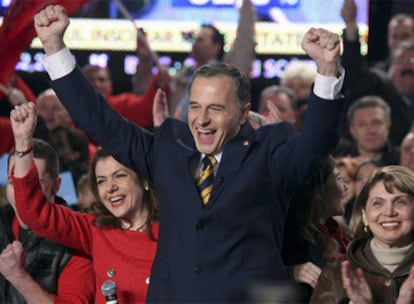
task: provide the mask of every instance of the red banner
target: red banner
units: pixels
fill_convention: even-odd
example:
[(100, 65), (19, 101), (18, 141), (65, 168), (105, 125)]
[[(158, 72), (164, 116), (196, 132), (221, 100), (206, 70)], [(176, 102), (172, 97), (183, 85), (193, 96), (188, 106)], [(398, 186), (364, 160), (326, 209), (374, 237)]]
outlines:
[[(14, 0), (6, 12), (1, 26), (0, 27), (0, 84), (1, 84), (7, 87), (14, 73), (15, 66), (19, 60), (21, 53), (27, 49), (36, 35), (33, 23), (33, 19), (36, 13), (47, 6), (53, 4), (59, 4), (64, 6), (68, 15), (70, 15), (78, 11), (87, 0)], [(0, 91), (0, 99), (4, 96)]]

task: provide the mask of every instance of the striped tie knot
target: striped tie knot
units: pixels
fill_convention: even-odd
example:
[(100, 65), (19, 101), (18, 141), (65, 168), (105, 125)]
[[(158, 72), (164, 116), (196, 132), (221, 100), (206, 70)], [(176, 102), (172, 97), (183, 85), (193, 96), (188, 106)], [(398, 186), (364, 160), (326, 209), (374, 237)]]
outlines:
[(199, 177), (198, 178), (196, 183), (200, 194), (203, 205), (207, 204), (210, 198), (213, 186), (214, 174), (214, 167), (217, 163), (217, 161), (213, 155), (206, 155), (202, 160), (204, 165)]

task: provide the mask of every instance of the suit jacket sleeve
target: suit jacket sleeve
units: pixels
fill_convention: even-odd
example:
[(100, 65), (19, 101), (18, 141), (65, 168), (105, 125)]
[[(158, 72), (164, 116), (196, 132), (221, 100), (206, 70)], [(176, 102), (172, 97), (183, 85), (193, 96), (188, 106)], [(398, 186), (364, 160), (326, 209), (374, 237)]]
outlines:
[(150, 178), (148, 172), (146, 159), (150, 152), (152, 140), (152, 133), (138, 126), (134, 123), (124, 118), (111, 108), (103, 97), (92, 86), (77, 66), (72, 72), (65, 76), (51, 82), (52, 87), (70, 114), (76, 127), (85, 131), (91, 136), (93, 140), (101, 145), (106, 152), (112, 155), (126, 166), (137, 171), (142, 178)]
[(9, 153), (12, 148), (13, 148), (14, 144), (14, 139), (11, 127), (11, 123), (9, 119), (4, 117), (0, 117), (0, 132), (1, 136), (0, 145), (0, 156), (5, 153)]
[(347, 40), (345, 33), (343, 36), (343, 45), (342, 64), (346, 71), (344, 83), (344, 87), (345, 91), (351, 90), (358, 82), (368, 71), (368, 65), (365, 59), (362, 55), (360, 50), (361, 48), (361, 44), (359, 40), (359, 34), (357, 40), (353, 41)]
[[(303, 129), (301, 133), (288, 137), (283, 145), (279, 147), (274, 144), (274, 151), (271, 150), (270, 161), (271, 174), (273, 174), (273, 179), (276, 180), (281, 177), (286, 177), (286, 180), (282, 181), (286, 188), (292, 191), (296, 191), (304, 185), (309, 177), (313, 175), (314, 170), (320, 167), (325, 159), (335, 147), (339, 140), (345, 102), (344, 98), (336, 100), (325, 100), (317, 97), (313, 92), (308, 103), (308, 108)], [(280, 140), (275, 136), (274, 141)]]
[(60, 274), (58, 280), (58, 293), (54, 300), (55, 303), (93, 303), (95, 298), (95, 285), (94, 274), (92, 266), (92, 261), (88, 258), (78, 254), (79, 253), (74, 252), (71, 258)]
[(47, 200), (42, 191), (35, 163), (33, 162), (28, 173), (25, 177), (19, 178), (12, 176), (13, 183), (15, 190), (16, 206), (19, 215), (23, 222), (31, 228), (33, 232), (40, 236), (54, 241), (77, 250), (87, 255), (91, 255), (92, 251), (92, 234), (91, 230), (92, 215), (75, 212), (65, 206), (51, 203)]

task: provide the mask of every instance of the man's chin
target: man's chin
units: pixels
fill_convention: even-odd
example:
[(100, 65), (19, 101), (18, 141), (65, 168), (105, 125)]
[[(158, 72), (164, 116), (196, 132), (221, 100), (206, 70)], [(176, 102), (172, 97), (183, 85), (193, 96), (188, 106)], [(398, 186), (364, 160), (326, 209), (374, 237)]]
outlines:
[(201, 153), (208, 154), (206, 155), (215, 154), (215, 150), (212, 145), (202, 144), (198, 143), (197, 146), (197, 150)]

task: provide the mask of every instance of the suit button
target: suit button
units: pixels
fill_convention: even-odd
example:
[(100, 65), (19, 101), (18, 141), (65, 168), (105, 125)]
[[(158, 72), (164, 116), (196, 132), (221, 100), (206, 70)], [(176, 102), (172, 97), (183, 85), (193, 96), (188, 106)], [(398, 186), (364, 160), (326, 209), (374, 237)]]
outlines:
[(198, 222), (196, 225), (196, 229), (199, 230), (203, 230), (204, 228), (204, 224), (202, 222)]
[(199, 274), (203, 271), (202, 267), (198, 266), (196, 266), (195, 269), (195, 273)]
[(391, 282), (392, 284), (391, 279), (385, 279), (384, 282), (385, 286), (389, 287), (390, 285), (391, 287)]

